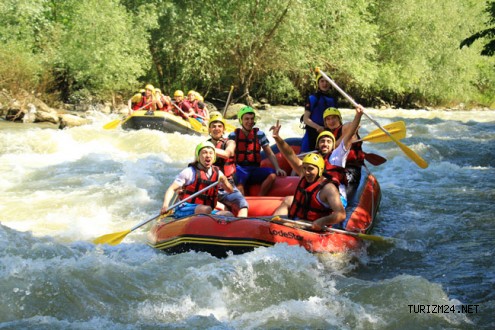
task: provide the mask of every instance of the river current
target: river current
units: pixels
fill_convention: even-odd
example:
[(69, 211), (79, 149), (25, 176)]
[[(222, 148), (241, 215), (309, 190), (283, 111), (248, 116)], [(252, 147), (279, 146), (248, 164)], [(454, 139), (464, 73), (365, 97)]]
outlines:
[[(363, 149), (384, 156), (389, 161), (377, 167), (368, 165), (379, 181), (383, 194), (379, 214), (372, 234), (397, 239), (393, 245), (370, 243), (360, 252), (335, 255), (314, 255), (301, 248), (283, 244), (221, 259), (196, 251), (172, 256), (157, 252), (146, 244), (146, 228), (135, 230), (118, 246), (96, 246), (91, 241), (100, 235), (125, 230), (158, 214), (166, 187), (194, 156), (194, 147), (202, 138), (147, 130), (134, 131), (106, 130), (101, 126), (117, 117), (94, 113), (91, 125), (62, 130), (31, 124), (0, 123), (0, 289), (0, 329), (369, 329), (495, 329), (495, 323), (495, 111), (371, 110), (367, 112), (383, 125), (400, 120), (406, 121), (407, 137), (401, 141), (429, 163), (429, 168), (421, 169), (405, 155), (395, 143), (365, 143)], [(269, 111), (262, 111), (258, 125), (274, 143), (267, 129), (280, 118), (283, 137), (303, 136), (299, 127), (300, 107), (275, 107)], [(361, 136), (377, 128), (363, 116)], [(344, 121), (351, 121), (354, 110), (343, 110)]]

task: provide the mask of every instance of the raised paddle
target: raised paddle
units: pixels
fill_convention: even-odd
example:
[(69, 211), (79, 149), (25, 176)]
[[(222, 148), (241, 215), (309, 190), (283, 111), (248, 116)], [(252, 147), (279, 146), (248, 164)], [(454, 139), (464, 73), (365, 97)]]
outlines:
[[(325, 231), (348, 235), (351, 236), (366, 240), (383, 243), (393, 243), (395, 239), (391, 238), (373, 235), (356, 232), (352, 232), (340, 229), (325, 226), (323, 229)], [(307, 228), (312, 227), (311, 223), (302, 221), (288, 219), (279, 217), (280, 216), (275, 216), (270, 220), (278, 223), (285, 222), (303, 226)]]
[[(397, 121), (399, 122), (394, 122), (383, 126), (388, 132), (398, 140), (402, 139), (406, 137), (406, 129), (404, 121)], [(355, 142), (361, 141), (365, 141), (373, 143), (379, 143), (392, 142), (392, 139), (385, 133), (381, 129), (377, 129), (369, 133), (367, 136), (366, 136)]]
[[(202, 133), (203, 131), (203, 126), (199, 121), (194, 119), (195, 118), (187, 117), (190, 124), (193, 129), (198, 132)], [(186, 116), (188, 115), (179, 107), (173, 102), (172, 101), (173, 106), (183, 114)]]
[[(117, 119), (108, 123), (103, 126), (104, 129), (115, 129), (122, 121), (121, 119)], [(138, 111), (143, 109), (151, 104), (151, 103), (152, 102), (148, 103), (136, 110), (133, 111)]]
[[(160, 214), (152, 218), (144, 221), (138, 224), (131, 228), (131, 229), (119, 232), (104, 235), (94, 239), (93, 243), (97, 244), (101, 244), (118, 245), (129, 233), (158, 218), (162, 215)], [(202, 189), (188, 197), (172, 205), (167, 208), (166, 212), (170, 211), (181, 204), (195, 197), (203, 192), (216, 186), (219, 182), (218, 180), (210, 185)]]
[[(408, 147), (397, 139), (392, 135), (383, 127), (375, 120), (363, 110), (363, 114), (370, 120), (378, 127), (387, 135), (389, 136), (391, 140), (397, 144), (403, 152), (421, 168), (428, 168), (428, 163), (422, 158)], [(321, 70), (318, 68), (316, 68), (316, 72), (321, 74), (321, 76), (325, 78), (335, 89), (351, 103), (355, 107), (360, 106), (346, 93), (331, 79)]]
[(226, 103), (223, 110), (222, 115), (224, 118), (226, 113), (226, 112), (230, 103), (234, 87), (232, 84), (231, 86)]

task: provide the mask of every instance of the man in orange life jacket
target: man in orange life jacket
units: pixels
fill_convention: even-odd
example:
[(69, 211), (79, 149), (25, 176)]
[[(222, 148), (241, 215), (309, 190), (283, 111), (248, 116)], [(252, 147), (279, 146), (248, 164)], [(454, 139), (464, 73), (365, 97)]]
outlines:
[[(287, 215), (291, 218), (298, 218), (313, 221), (313, 230), (319, 230), (326, 225), (340, 224), (345, 218), (345, 210), (343, 219), (339, 214), (347, 205), (345, 184), (346, 180), (344, 169), (346, 161), (352, 142), (352, 137), (358, 129), (363, 112), (363, 107), (358, 107), (350, 130), (345, 133), (339, 145), (335, 149), (335, 139), (332, 133), (327, 131), (321, 132), (317, 138), (316, 146), (323, 161), (322, 170), (318, 177), (314, 177), (314, 167), (321, 162), (314, 157), (306, 157), (302, 160), (298, 158), (294, 151), (279, 135), (281, 126), (278, 122), (269, 130), (273, 130), (273, 136), (279, 149), (292, 167), (302, 178), (299, 184), (295, 195), (286, 197), (273, 215)], [(325, 199), (318, 200), (320, 189), (325, 189)], [(312, 197), (316, 198), (318, 203), (313, 202), (304, 196), (304, 191)], [(318, 217), (320, 211), (327, 212), (327, 216)], [(324, 181), (325, 185), (315, 184), (317, 180)], [(339, 205), (334, 204), (339, 199)], [(328, 188), (326, 183), (331, 183)]]
[(154, 111), (157, 107), (157, 100), (154, 94), (155, 89), (150, 83), (145, 86), (144, 92), (138, 93), (133, 96), (128, 102), (129, 113), (127, 114), (131, 115), (133, 111), (142, 110)]
[(195, 113), (191, 105), (188, 101), (184, 99), (184, 95), (183, 91), (177, 89), (174, 93), (173, 110), (174, 114), (181, 117), (186, 120), (190, 117), (192, 117)]
[(248, 203), (244, 197), (234, 185), (234, 175), (236, 171), (235, 156), (235, 151), (236, 145), (234, 140), (230, 140), (223, 137), (225, 130), (225, 122), (221, 113), (219, 112), (212, 112), (208, 126), (210, 138), (209, 140), (216, 148), (216, 155), (217, 159), (214, 165), (218, 166), (228, 179), (230, 183), (234, 186), (234, 192), (229, 193), (222, 189), (219, 190), (219, 202), (225, 205), (239, 217), (246, 217), (248, 214)]
[[(357, 131), (352, 137), (352, 143), (349, 154), (347, 157), (345, 169), (346, 169), (346, 174), (349, 185), (346, 192), (349, 194), (353, 193), (359, 184), (361, 177), (361, 166), (364, 164), (365, 154), (362, 149), (362, 141), (358, 142), (354, 142), (361, 139)], [(323, 114), (325, 129), (333, 133), (336, 140), (336, 145), (339, 144), (344, 134), (348, 132), (351, 128), (351, 123), (347, 123), (343, 124), (342, 116), (339, 110), (335, 108), (327, 108)]]
[[(260, 196), (266, 195), (270, 189), (277, 176), (286, 176), (286, 172), (281, 169), (275, 156), (269, 145), (269, 142), (264, 132), (255, 127), (256, 114), (253, 108), (249, 106), (245, 106), (238, 111), (238, 119), (242, 127), (237, 129), (229, 135), (229, 139), (236, 141), (236, 175), (237, 187), (244, 196), (245, 194), (245, 186), (250, 184), (261, 183)], [(261, 161), (261, 148), (263, 150), (275, 169), (260, 167)]]
[[(209, 118), (206, 107), (205, 108), (204, 100), (200, 95), (199, 93), (193, 90), (190, 90), (187, 95), (187, 100), (191, 106), (194, 112), (193, 118), (199, 121), (204, 126), (206, 126), (208, 122)], [(203, 101), (200, 100), (202, 99)]]
[(155, 95), (157, 99), (157, 110), (159, 111), (163, 111), (168, 112), (173, 109), (171, 97), (163, 94), (160, 89), (156, 88), (155, 89)]
[(210, 142), (206, 141), (197, 145), (195, 152), (195, 161), (189, 165), (186, 169), (182, 170), (169, 187), (165, 194), (161, 214), (166, 213), (169, 205), (175, 193), (177, 192), (179, 200), (182, 200), (220, 180), (220, 183), (197, 196), (187, 202), (185, 202), (177, 207), (174, 212), (174, 218), (180, 218), (195, 214), (216, 214), (233, 216), (230, 211), (219, 211), (215, 210), (216, 205), (218, 198), (218, 192), (221, 187), (227, 192), (232, 192), (233, 188), (224, 174), (217, 166), (213, 165), (216, 160), (215, 146)]

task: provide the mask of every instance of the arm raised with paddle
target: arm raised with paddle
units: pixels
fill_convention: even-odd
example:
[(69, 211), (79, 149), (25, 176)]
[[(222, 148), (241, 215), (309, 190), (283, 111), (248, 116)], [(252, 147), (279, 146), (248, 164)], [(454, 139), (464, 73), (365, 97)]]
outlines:
[[(428, 168), (428, 163), (413, 151), (400, 141), (391, 134), (375, 120), (371, 116), (365, 112), (363, 112), (366, 117), (370, 120), (394, 142), (398, 145), (401, 150), (412, 160), (421, 168)], [(318, 68), (316, 68), (317, 73), (321, 74), (321, 76), (325, 79), (343, 96), (355, 107), (358, 105), (354, 99), (353, 99), (344, 91), (331, 79), (321, 70)]]

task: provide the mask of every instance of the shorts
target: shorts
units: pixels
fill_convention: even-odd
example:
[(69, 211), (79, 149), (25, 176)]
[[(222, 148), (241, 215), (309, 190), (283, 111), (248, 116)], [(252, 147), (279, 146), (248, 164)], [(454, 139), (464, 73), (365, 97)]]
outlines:
[(270, 168), (251, 166), (242, 166), (236, 165), (236, 183), (241, 185), (252, 184), (261, 184), (271, 173), (276, 173), (274, 169)]
[[(193, 215), (197, 206), (201, 204), (196, 204), (184, 202), (177, 207), (176, 207), (174, 212), (173, 215), (174, 218), (181, 218)], [(216, 210), (212, 210), (211, 214), (215, 214), (219, 211)]]
[(234, 186), (234, 189), (232, 193), (228, 193), (224, 190), (219, 190), (218, 195), (218, 201), (225, 205), (231, 209), (237, 210), (237, 211), (243, 208), (248, 208), (248, 204), (245, 198), (238, 189)]

